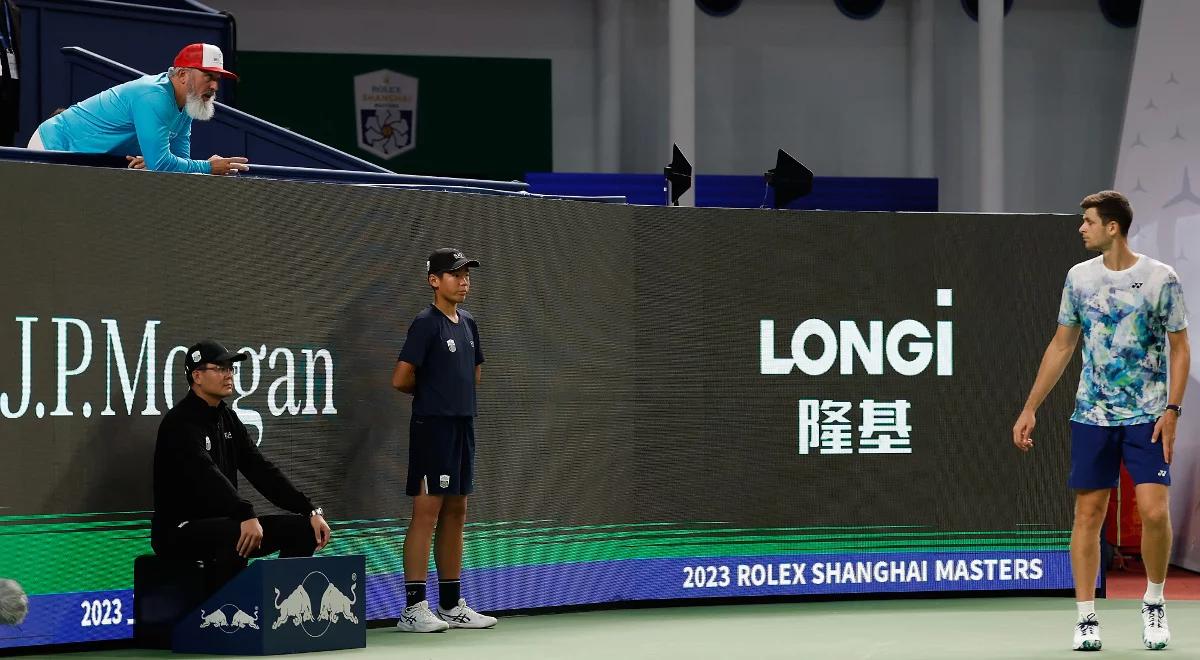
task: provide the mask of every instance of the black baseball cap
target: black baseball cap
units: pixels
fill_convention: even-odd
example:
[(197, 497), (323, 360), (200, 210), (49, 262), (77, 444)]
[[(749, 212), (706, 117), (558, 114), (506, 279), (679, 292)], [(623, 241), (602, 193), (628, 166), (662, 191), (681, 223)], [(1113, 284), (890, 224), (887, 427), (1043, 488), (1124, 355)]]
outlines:
[(439, 274), (457, 270), (464, 267), (480, 267), (479, 261), (465, 257), (461, 251), (455, 248), (440, 248), (430, 254), (427, 263), (428, 274)]
[(211, 339), (205, 339), (191, 346), (185, 355), (185, 373), (189, 373), (205, 364), (228, 362), (236, 362), (244, 360), (248, 357), (245, 353), (229, 351), (220, 343)]

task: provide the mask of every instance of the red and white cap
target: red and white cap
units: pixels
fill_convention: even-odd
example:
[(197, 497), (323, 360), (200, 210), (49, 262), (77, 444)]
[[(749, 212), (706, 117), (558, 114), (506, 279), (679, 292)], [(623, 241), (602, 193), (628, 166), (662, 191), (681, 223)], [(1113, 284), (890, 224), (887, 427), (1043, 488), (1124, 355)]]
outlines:
[(203, 43), (194, 43), (183, 48), (175, 58), (173, 66), (179, 68), (191, 68), (218, 74), (226, 77), (235, 79), (239, 78), (235, 74), (223, 68), (223, 53), (217, 46)]

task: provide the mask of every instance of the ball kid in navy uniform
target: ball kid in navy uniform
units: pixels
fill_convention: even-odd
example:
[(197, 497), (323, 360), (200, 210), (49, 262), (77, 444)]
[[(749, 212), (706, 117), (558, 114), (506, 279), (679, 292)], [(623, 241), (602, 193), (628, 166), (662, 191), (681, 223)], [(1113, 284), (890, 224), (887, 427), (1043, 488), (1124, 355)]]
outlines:
[[(453, 628), (488, 628), (496, 624), (496, 618), (473, 611), (459, 593), (467, 496), (473, 491), (474, 419), (476, 412), (476, 392), (484, 359), (477, 324), (467, 311), (459, 308), (470, 290), (470, 268), (481, 265), (455, 248), (435, 249), (427, 261), (428, 283), (433, 290), (434, 302), (418, 314), (410, 326), (392, 376), (393, 388), (413, 395), (406, 494), (413, 498), (412, 518), (404, 542), (404, 566), (406, 605), (397, 623), (397, 629), (408, 632), (438, 632)], [(432, 544), (439, 581), (439, 606), (434, 614), (426, 597), (427, 565)]]

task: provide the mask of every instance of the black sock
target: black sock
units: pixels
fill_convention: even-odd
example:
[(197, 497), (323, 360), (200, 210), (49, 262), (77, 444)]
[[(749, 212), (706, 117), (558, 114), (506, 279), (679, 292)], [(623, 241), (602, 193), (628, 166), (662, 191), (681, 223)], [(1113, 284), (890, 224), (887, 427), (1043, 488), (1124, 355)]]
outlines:
[(405, 582), (406, 606), (412, 606), (422, 601), (426, 600), (426, 583), (423, 581), (415, 582)]
[(459, 579), (453, 580), (439, 580), (440, 603), (442, 610), (449, 610), (457, 606), (460, 598), (460, 589), (461, 583)]

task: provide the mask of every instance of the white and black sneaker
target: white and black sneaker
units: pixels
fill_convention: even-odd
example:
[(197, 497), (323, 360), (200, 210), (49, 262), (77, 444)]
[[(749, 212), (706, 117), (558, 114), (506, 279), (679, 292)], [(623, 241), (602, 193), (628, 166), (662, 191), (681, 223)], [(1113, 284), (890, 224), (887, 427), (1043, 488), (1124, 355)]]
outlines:
[(1079, 619), (1075, 625), (1073, 649), (1079, 651), (1099, 651), (1102, 647), (1099, 631), (1099, 623), (1094, 614), (1089, 614), (1085, 617)]
[(460, 598), (456, 606), (448, 610), (442, 609), (439, 605), (436, 615), (443, 622), (453, 628), (480, 629), (490, 628), (496, 625), (497, 618), (476, 612), (467, 605), (465, 599)]
[(1145, 647), (1152, 650), (1160, 650), (1166, 647), (1170, 640), (1170, 636), (1165, 608), (1165, 604), (1161, 602), (1144, 602), (1141, 611), (1144, 625), (1143, 640)]
[(396, 624), (398, 630), (404, 632), (440, 632), (448, 630), (451, 625), (434, 615), (430, 608), (427, 599), (413, 605), (404, 608)]

